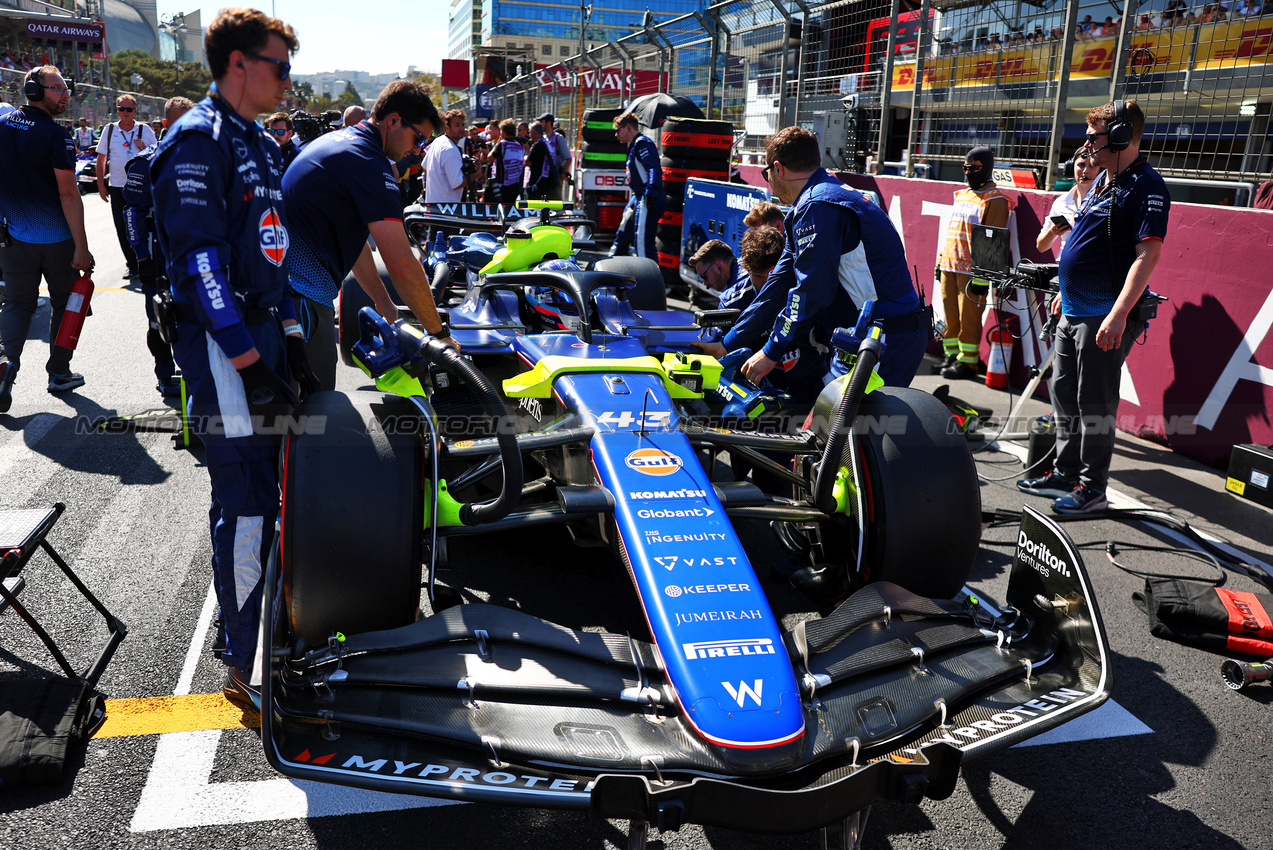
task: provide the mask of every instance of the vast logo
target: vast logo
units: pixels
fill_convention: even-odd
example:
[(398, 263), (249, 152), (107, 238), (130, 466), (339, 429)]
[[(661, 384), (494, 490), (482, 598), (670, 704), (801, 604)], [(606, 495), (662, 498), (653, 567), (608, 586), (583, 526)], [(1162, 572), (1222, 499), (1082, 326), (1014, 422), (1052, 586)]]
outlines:
[(632, 469), (646, 475), (657, 476), (665, 476), (673, 474), (683, 466), (683, 461), (675, 455), (656, 448), (643, 448), (631, 452), (625, 459), (626, 465)]
[(289, 242), (287, 232), (276, 213), (271, 209), (262, 216), (259, 223), (259, 242), (262, 253), (271, 263), (277, 266), (281, 266), (287, 251)]

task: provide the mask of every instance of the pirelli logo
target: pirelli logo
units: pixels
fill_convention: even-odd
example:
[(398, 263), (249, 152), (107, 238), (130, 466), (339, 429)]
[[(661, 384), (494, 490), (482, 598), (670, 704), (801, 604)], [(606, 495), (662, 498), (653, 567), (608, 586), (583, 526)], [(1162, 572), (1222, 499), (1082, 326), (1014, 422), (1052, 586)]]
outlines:
[(776, 654), (772, 639), (758, 639), (740, 639), (708, 641), (682, 644), (686, 659), (691, 660), (737, 656), (755, 656)]

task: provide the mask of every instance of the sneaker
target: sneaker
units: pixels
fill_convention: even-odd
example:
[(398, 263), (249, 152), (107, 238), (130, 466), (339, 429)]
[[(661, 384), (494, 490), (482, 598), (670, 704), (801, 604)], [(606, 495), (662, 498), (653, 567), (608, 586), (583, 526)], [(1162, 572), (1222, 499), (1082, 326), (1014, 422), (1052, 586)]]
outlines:
[(1063, 477), (1054, 471), (1050, 471), (1046, 474), (1038, 477), (1024, 479), (1017, 481), (1017, 487), (1021, 492), (1037, 496), (1047, 496), (1055, 498), (1067, 496), (1078, 486), (1077, 482)]
[(12, 398), (12, 388), (17, 369), (7, 360), (2, 360), (0, 364), (0, 413), (7, 413), (11, 406)]
[(1057, 499), (1052, 504), (1052, 510), (1057, 513), (1068, 514), (1088, 513), (1105, 509), (1109, 506), (1108, 500), (1103, 492), (1097, 491), (1085, 485), (1080, 485), (1067, 495)]
[(83, 376), (77, 373), (66, 373), (49, 375), (48, 390), (51, 393), (59, 393), (68, 391), (83, 386), (85, 382)]
[(166, 398), (179, 397), (181, 393), (181, 379), (178, 377), (173, 377), (164, 380), (160, 380), (156, 386), (161, 395)]
[(259, 711), (261, 707), (261, 700), (260, 691), (250, 683), (250, 674), (245, 674), (233, 668), (228, 669), (223, 691), (226, 698), (246, 708), (250, 705)]
[(945, 370), (954, 366), (957, 361), (957, 356), (953, 355), (947, 355), (938, 363), (931, 367), (931, 373), (934, 375), (941, 375)]
[(941, 376), (948, 379), (962, 379), (975, 380), (978, 376), (976, 369), (966, 363), (957, 360), (953, 365), (942, 369)]

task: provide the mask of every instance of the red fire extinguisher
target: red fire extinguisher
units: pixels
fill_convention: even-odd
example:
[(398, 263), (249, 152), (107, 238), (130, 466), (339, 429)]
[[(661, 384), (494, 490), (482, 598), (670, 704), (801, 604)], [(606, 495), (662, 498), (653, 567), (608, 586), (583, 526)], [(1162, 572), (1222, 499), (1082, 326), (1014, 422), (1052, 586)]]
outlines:
[(990, 349), (990, 358), (988, 362), (985, 382), (988, 387), (1004, 390), (1008, 385), (1010, 367), (1019, 324), (1016, 315), (998, 313), (997, 309), (992, 315), (999, 317), (999, 322), (989, 331)]
[(55, 340), (54, 345), (75, 350), (86, 317), (89, 313), (90, 301), (95, 285), (86, 272), (76, 279), (72, 287)]

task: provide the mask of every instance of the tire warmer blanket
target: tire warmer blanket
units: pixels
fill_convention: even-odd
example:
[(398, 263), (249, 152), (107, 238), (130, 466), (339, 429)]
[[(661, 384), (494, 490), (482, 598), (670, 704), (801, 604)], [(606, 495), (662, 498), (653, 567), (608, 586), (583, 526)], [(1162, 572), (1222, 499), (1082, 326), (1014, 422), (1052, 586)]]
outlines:
[(1273, 596), (1233, 590), (1180, 579), (1147, 579), (1145, 594), (1151, 633), (1156, 636), (1209, 649), (1234, 652), (1268, 658), (1273, 656)]

